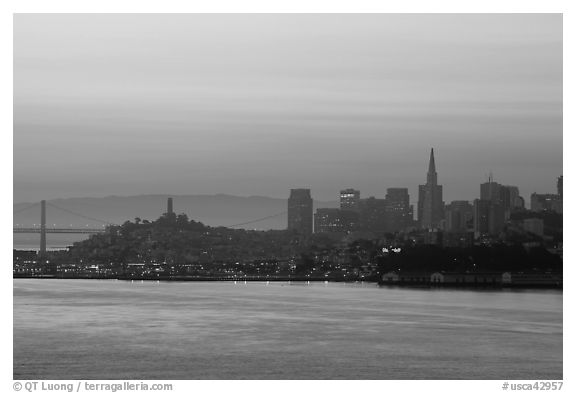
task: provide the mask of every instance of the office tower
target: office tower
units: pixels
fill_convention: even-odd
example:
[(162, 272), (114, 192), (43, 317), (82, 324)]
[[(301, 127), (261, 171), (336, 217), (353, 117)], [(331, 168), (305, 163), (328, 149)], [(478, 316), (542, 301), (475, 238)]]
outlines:
[(368, 197), (370, 198), (361, 199), (359, 203), (359, 226), (360, 230), (370, 232), (374, 234), (381, 235), (386, 234), (386, 200), (373, 197)]
[(340, 191), (340, 210), (359, 211), (360, 191), (352, 189), (347, 189)]
[(557, 194), (561, 197), (559, 198), (563, 198), (563, 175), (559, 177), (558, 176), (557, 183)]
[(451, 232), (466, 232), (467, 230), (472, 228), (472, 223), (474, 215), (474, 207), (467, 201), (454, 201), (447, 205), (445, 211), (446, 231)]
[(557, 194), (540, 194), (533, 193), (531, 196), (531, 204), (530, 209), (535, 212), (546, 211), (553, 211), (558, 213), (562, 213), (563, 209), (562, 198)]
[(500, 204), (502, 205), (504, 213), (504, 219), (505, 221), (509, 220), (512, 208), (512, 196), (511, 194), (512, 190), (510, 187), (502, 185), (500, 188)]
[(388, 188), (385, 200), (385, 208), (386, 214), (385, 219), (386, 227), (386, 231), (391, 233), (403, 230), (407, 228), (412, 224), (413, 218), (413, 210), (410, 205), (409, 200), (408, 188)]
[(503, 196), (501, 191), (502, 185), (498, 183), (493, 181), (492, 175), (490, 175), (488, 181), (480, 185), (480, 200), (488, 200), (495, 203), (503, 204)]
[(480, 199), (476, 199), (474, 202), (474, 231), (476, 236), (487, 235), (496, 235), (503, 229), (505, 222), (505, 217), (504, 208), (502, 204), (495, 203), (490, 200)]
[(427, 175), (427, 181), (425, 185), (419, 185), (418, 212), (418, 219), (421, 227), (425, 229), (436, 229), (440, 227), (440, 223), (443, 218), (444, 208), (444, 204), (442, 198), (442, 186), (437, 184), (437, 176), (433, 149), (431, 149), (428, 172)]
[(509, 218), (511, 211), (523, 208), (523, 200), (520, 196), (518, 186), (503, 185), (493, 181), (491, 174), (488, 181), (489, 182), (482, 183), (480, 187), (481, 191), (481, 195), (480, 199), (484, 200), (488, 200), (493, 203), (503, 205), (506, 220)]
[(302, 235), (308, 235), (312, 234), (313, 224), (313, 201), (311, 197), (310, 189), (291, 189), (290, 196), (288, 200), (288, 230), (296, 232)]
[(508, 186), (503, 186), (501, 187), (506, 188), (508, 193), (509, 199), (508, 205), (510, 209), (510, 211), (520, 210), (524, 209), (524, 201), (522, 197), (520, 196), (518, 187), (514, 186), (506, 185)]
[(489, 233), (489, 223), (490, 209), (491, 203), (489, 200), (477, 199), (474, 202), (474, 231), (477, 236), (483, 235)]
[(336, 233), (347, 234), (354, 230), (358, 219), (358, 213), (353, 211), (343, 210), (336, 208), (320, 208), (322, 209), (317, 209), (314, 215), (314, 233)]
[(510, 218), (511, 206), (511, 196), (513, 191), (509, 186), (505, 186), (493, 181), (492, 175), (490, 175), (488, 181), (480, 185), (480, 200), (489, 202), (489, 213), (488, 232), (483, 233), (495, 234), (500, 231), (506, 221)]

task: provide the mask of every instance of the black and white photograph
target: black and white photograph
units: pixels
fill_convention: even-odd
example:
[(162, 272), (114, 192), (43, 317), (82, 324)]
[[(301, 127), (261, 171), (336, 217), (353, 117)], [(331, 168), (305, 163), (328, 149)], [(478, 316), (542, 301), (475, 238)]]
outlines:
[(531, 381), (530, 390), (564, 390), (563, 228), (563, 13), (28, 13), (13, 13), (13, 63), (12, 174), (13, 178), (12, 363), (12, 391), (178, 390), (176, 381), (220, 380), (495, 381), (492, 391), (528, 390), (516, 381)]

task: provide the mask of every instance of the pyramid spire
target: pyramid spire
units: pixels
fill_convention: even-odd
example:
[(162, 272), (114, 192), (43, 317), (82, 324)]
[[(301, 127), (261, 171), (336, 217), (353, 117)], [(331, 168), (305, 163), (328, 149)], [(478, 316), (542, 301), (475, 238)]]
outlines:
[(437, 185), (437, 176), (435, 164), (434, 153), (433, 147), (431, 150), (430, 156), (429, 167), (427, 175), (427, 184)]
[(432, 147), (430, 155), (429, 167), (428, 171), (429, 173), (433, 173), (436, 172), (434, 155), (434, 151)]

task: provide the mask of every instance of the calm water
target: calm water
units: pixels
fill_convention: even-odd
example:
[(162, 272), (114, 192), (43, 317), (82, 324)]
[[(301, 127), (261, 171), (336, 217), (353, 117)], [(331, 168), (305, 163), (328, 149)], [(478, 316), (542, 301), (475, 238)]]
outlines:
[(187, 282), (173, 283), (78, 280), (16, 280), (14, 285), (14, 379), (562, 379), (562, 293), (558, 291), (537, 291), (515, 292), (390, 289), (364, 284), (315, 283), (310, 285), (282, 283)]

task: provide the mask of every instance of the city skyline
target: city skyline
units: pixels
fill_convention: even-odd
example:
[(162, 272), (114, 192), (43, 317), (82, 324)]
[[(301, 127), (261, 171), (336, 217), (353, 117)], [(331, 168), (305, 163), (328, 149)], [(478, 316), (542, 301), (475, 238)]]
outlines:
[[(404, 189), (408, 190), (408, 198), (409, 204), (417, 205), (419, 201), (425, 193), (421, 195), (420, 189), (425, 190), (429, 183), (436, 186), (437, 182), (437, 174), (435, 165), (434, 148), (432, 147), (430, 153), (426, 183), (423, 185), (418, 185), (418, 192), (414, 196), (410, 190), (414, 187), (412, 185), (404, 187), (386, 186), (384, 195), (367, 195), (354, 188), (342, 189), (331, 199), (320, 200), (313, 195), (313, 187), (304, 187), (288, 189), (288, 191), (296, 189), (308, 190), (313, 200), (317, 200), (323, 202), (331, 202), (338, 201), (338, 194), (341, 202), (342, 198), (342, 193), (349, 191), (353, 191), (358, 193), (357, 198), (384, 198), (391, 189)], [(555, 183), (554, 189), (544, 189), (543, 192), (535, 192), (527, 193), (526, 198), (516, 185), (512, 186), (508, 185), (505, 187), (512, 187), (516, 189), (516, 193), (521, 197), (527, 208), (530, 208), (530, 202), (532, 194), (561, 194), (563, 173), (554, 179)], [(498, 184), (491, 171), (486, 177), (483, 182), (477, 184), (479, 192), (470, 199), (452, 199), (448, 200), (442, 196), (443, 192), (441, 183), (438, 187), (440, 187), (439, 201), (448, 204), (452, 202), (471, 201), (482, 197), (482, 187), (486, 184), (491, 183)], [(242, 195), (231, 193), (218, 193), (212, 195), (225, 195), (245, 197), (261, 197), (278, 198), (268, 195)], [(105, 195), (102, 197), (117, 196), (138, 196), (136, 195)], [(39, 201), (26, 201), (18, 202), (14, 201), (14, 203), (33, 203)], [(169, 195), (178, 196), (178, 194), (165, 192), (161, 195)], [(188, 194), (191, 195), (203, 195), (210, 196), (210, 194), (200, 194)], [(445, 206), (436, 206), (437, 210)], [(140, 194), (143, 195), (159, 195), (157, 194)], [(69, 199), (57, 197), (53, 199)], [(186, 194), (179, 194), (179, 196), (185, 196)], [(76, 198), (74, 195), (69, 198)], [(290, 199), (288, 195), (285, 199)]]
[(286, 199), (289, 188), (311, 187), (314, 200), (336, 200), (340, 189), (360, 189), (363, 196), (384, 197), (387, 188), (407, 187), (413, 204), (425, 179), (422, 169), (427, 163), (426, 152), (434, 146), (445, 201), (472, 200), (478, 196), (478, 187), (492, 171), (497, 182), (516, 185), (526, 201), (532, 192), (553, 193), (556, 178), (562, 174), (562, 14), (420, 15), (15, 15), (14, 25), (14, 203), (46, 199), (88, 196), (159, 194), (206, 194), (259, 195)]

